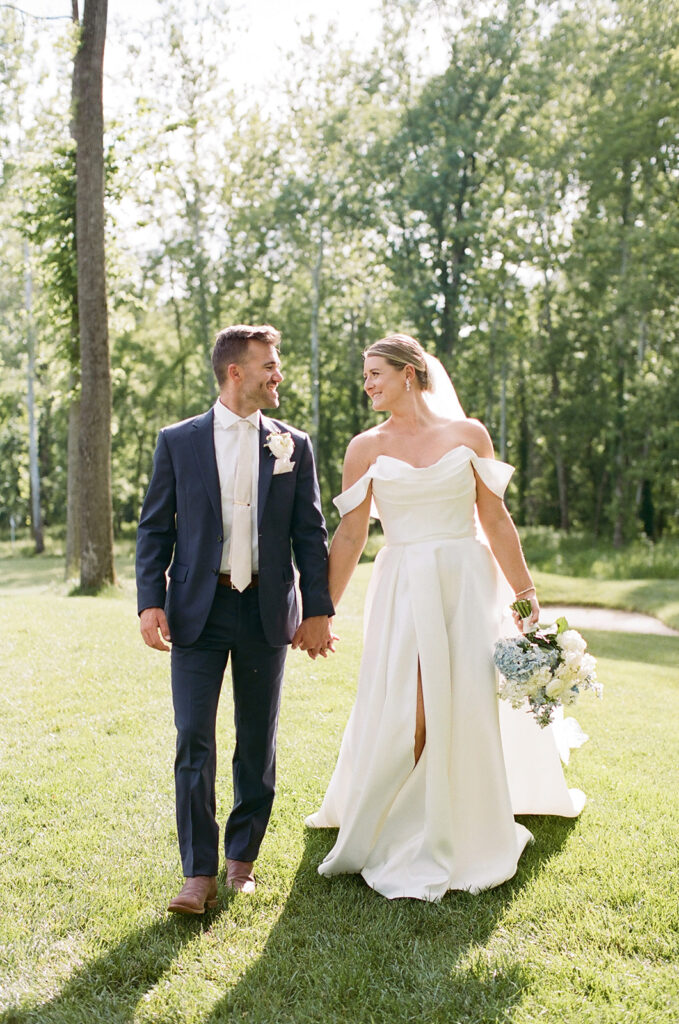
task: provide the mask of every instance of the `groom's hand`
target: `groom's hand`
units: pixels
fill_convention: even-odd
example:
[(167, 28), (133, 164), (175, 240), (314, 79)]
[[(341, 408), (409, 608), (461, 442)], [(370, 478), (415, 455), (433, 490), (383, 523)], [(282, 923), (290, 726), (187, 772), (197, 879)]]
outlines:
[(161, 638), (167, 641), (171, 640), (168, 624), (163, 608), (152, 608), (143, 609), (140, 615), (140, 630), (145, 643), (150, 647), (158, 650), (169, 651), (169, 647)]
[(293, 637), (292, 644), (293, 649), (299, 648), (307, 652), (313, 660), (319, 655), (326, 657), (329, 651), (334, 653), (334, 645), (335, 637), (331, 630), (331, 621), (328, 616), (312, 616), (303, 620)]

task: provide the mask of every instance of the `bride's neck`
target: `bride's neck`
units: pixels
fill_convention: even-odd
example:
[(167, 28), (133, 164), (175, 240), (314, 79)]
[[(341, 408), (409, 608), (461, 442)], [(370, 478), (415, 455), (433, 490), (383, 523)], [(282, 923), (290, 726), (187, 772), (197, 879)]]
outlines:
[(409, 432), (413, 432), (431, 424), (435, 417), (423, 398), (413, 395), (408, 402), (393, 408), (390, 412), (390, 421), (394, 428)]

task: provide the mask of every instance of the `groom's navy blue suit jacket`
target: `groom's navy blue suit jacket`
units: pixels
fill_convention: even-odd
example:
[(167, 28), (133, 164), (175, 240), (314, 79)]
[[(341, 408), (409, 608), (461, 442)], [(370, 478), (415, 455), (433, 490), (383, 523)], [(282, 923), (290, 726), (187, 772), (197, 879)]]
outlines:
[[(164, 607), (172, 641), (184, 647), (196, 641), (206, 622), (215, 594), (224, 544), (220, 488), (214, 445), (212, 409), (204, 414), (165, 428), (160, 432), (154, 457), (153, 473), (141, 513), (137, 539), (136, 563), (139, 612), (149, 607)], [(300, 621), (292, 561), (292, 551), (298, 567), (304, 617), (334, 613), (327, 586), (327, 537), (310, 439), (306, 433), (261, 415), (258, 493), (259, 605), (266, 639), (273, 647), (289, 644)], [(292, 472), (273, 475), (275, 457), (265, 445), (268, 433), (277, 430), (289, 431), (294, 441)]]

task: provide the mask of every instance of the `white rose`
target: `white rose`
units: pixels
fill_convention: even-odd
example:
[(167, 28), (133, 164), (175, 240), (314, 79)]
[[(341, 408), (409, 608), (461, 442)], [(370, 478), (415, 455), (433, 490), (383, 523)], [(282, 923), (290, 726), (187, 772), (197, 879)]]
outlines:
[(594, 682), (596, 679), (596, 660), (592, 655), (584, 654), (580, 666), (580, 672)]
[(289, 432), (277, 432), (271, 433), (267, 436), (267, 445), (276, 459), (289, 460), (294, 451), (294, 442)]
[(586, 647), (586, 643), (581, 635), (575, 630), (568, 629), (558, 635), (557, 642), (563, 651), (575, 654), (584, 654)]
[(569, 689), (565, 680), (556, 674), (549, 682), (546, 687), (546, 695), (551, 699), (557, 699), (561, 697), (565, 689)]

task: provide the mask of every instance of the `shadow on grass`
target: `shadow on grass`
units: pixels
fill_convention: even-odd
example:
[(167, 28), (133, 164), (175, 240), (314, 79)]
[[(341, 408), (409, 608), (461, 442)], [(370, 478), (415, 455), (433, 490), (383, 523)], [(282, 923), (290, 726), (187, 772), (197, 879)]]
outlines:
[[(561, 849), (574, 822), (565, 819), (525, 818), (536, 839), (523, 854), (516, 876), (504, 885), (476, 896), (458, 892), (448, 894), (438, 905), (411, 900), (388, 901), (370, 890), (357, 875), (323, 880), (315, 869), (335, 839), (326, 833), (308, 832), (305, 850), (283, 912), (270, 933), (259, 959), (215, 1006), (203, 1024), (233, 1024), (234, 1020), (263, 1024), (392, 1024), (413, 1020), (444, 1024), (458, 1021), (497, 1024), (506, 1020), (531, 979), (520, 963), (487, 958), (484, 948), (512, 901)], [(199, 918), (168, 918), (128, 934), (123, 940), (77, 970), (54, 998), (42, 1004), (8, 1009), (0, 1017), (0, 1024), (79, 1024), (98, 1020), (118, 1024), (132, 1021), (144, 995), (153, 989), (185, 947), (211, 928), (220, 912), (228, 914), (235, 896), (224, 898), (221, 909)]]
[(536, 839), (524, 852), (516, 877), (502, 886), (476, 896), (452, 891), (437, 905), (411, 900), (388, 901), (368, 888), (358, 875), (321, 879), (315, 869), (335, 839), (326, 833), (308, 832), (305, 851), (284, 910), (270, 934), (260, 958), (216, 1006), (203, 1024), (231, 1024), (234, 1020), (263, 1024), (321, 1024), (397, 1024), (402, 1021), (493, 1023), (506, 1020), (531, 979), (520, 962), (488, 957), (484, 948), (512, 901), (562, 848), (574, 823), (565, 819), (525, 818)]
[(58, 995), (43, 1004), (6, 1009), (0, 1016), (0, 1024), (85, 1024), (92, 1021), (122, 1024), (133, 1020), (139, 1000), (156, 985), (184, 947), (212, 926), (221, 910), (216, 910), (198, 918), (172, 915), (147, 927), (129, 933), (117, 944), (99, 957), (86, 963), (72, 974)]
[(669, 667), (675, 667), (679, 662), (679, 637), (605, 631), (587, 630), (587, 639), (591, 652), (597, 657), (613, 660), (627, 661)]

